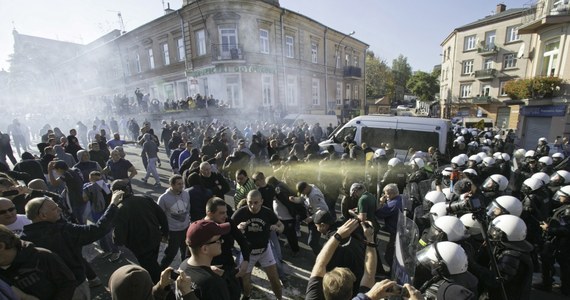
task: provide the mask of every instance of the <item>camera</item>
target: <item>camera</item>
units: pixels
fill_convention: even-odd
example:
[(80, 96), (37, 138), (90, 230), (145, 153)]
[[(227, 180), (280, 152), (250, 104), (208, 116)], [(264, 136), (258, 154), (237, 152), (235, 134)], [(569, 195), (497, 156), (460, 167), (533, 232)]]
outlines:
[(391, 293), (399, 294), (400, 297), (404, 297), (409, 298), (410, 296), (408, 289), (400, 285), (395, 285), (394, 287), (387, 290), (386, 292)]
[(177, 280), (177, 279), (179, 276), (180, 275), (178, 271), (174, 270), (173, 269), (170, 273), (170, 275), (171, 279), (176, 280)]
[(451, 213), (470, 212), (477, 212), (483, 209), (480, 199), (476, 197), (466, 197), (464, 201), (460, 201), (452, 203), (450, 203), (447, 210)]

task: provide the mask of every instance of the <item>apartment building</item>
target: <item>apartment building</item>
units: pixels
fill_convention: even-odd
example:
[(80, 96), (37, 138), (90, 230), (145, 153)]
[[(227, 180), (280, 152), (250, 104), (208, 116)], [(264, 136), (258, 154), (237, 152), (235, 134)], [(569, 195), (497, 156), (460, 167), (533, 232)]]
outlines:
[(440, 87), (440, 96), (441, 116), (445, 118), (460, 117), (485, 117), (493, 119), (499, 128), (516, 128), (518, 122), (519, 106), (510, 102), (504, 88), (507, 81), (524, 78), (529, 66), (529, 60), (521, 54), (523, 48), (530, 44), (531, 36), (519, 34), (518, 30), (522, 22), (521, 15), (527, 10), (523, 8), (506, 9), (505, 4), (498, 4), (494, 14), (455, 29), (441, 44), (442, 50), (442, 57)]
[(112, 39), (86, 45), (78, 55), (67, 58), (49, 71), (59, 99), (71, 100), (86, 99), (91, 102), (101, 98), (111, 98), (116, 94), (124, 94), (131, 98), (136, 87), (159, 101), (183, 99), (198, 94), (215, 97), (228, 106), (243, 111), (274, 111), (282, 115), (292, 113), (335, 114), (347, 118), (363, 113), (365, 94), (364, 75), (365, 55), (368, 45), (354, 38), (352, 33), (339, 32), (306, 16), (287, 10), (274, 0), (206, 0), (199, 1), (185, 0), (179, 10), (166, 9), (164, 15), (132, 30), (115, 35)]
[(570, 121), (568, 109), (568, 105), (570, 98), (570, 90), (568, 84), (570, 80), (570, 58), (569, 54), (570, 44), (570, 5), (568, 0), (539, 0), (523, 13), (522, 24), (519, 28), (519, 34), (531, 36), (531, 40), (524, 52), (524, 56), (530, 61), (529, 66), (525, 75), (527, 78), (556, 77), (563, 79), (564, 83), (557, 88), (557, 92), (550, 97), (543, 97), (539, 95), (526, 100), (521, 110), (521, 119), (518, 126), (522, 146), (529, 147), (535, 145), (538, 138), (545, 137), (551, 142), (558, 136), (570, 136)]

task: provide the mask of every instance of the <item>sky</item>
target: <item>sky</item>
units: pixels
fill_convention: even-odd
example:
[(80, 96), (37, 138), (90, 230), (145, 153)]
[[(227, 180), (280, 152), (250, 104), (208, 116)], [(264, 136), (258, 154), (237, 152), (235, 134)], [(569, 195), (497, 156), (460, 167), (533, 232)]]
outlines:
[[(281, 7), (303, 14), (335, 30), (346, 33), (355, 31), (354, 37), (368, 44), (377, 57), (385, 60), (389, 64), (401, 54), (405, 56), (414, 71), (420, 70), (430, 72), (441, 60), (440, 56), (441, 50), (440, 43), (456, 28), (494, 13), (498, 3), (503, 3), (509, 8), (529, 7), (533, 1), (529, 0), (446, 0), (400, 0), (396, 1), (380, 0), (280, 0)], [(117, 12), (121, 13), (126, 30), (131, 30), (154, 19), (163, 15), (163, 7), (169, 1), (171, 9), (180, 9), (183, 0), (84, 0), (80, 1), (58, 0), (33, 0), (29, 1), (15, 0), (0, 0), (0, 69), (9, 70), (9, 56), (13, 51), (13, 37), (12, 32), (14, 28), (21, 34), (30, 35), (85, 44), (90, 42), (116, 28), (121, 28)]]

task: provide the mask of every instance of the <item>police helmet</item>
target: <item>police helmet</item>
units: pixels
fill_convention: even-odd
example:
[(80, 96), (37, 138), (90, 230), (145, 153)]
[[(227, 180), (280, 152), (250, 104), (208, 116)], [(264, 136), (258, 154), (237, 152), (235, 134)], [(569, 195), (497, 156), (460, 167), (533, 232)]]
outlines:
[(472, 213), (468, 213), (461, 216), (460, 221), (462, 222), (465, 227), (467, 231), (471, 236), (481, 234), (482, 230), (482, 226), (481, 223), (474, 218)]
[(430, 213), (433, 217), (434, 220), (442, 216), (446, 216), (447, 214), (447, 203), (443, 202), (441, 202), (433, 205), (430, 209)]
[(547, 166), (551, 166), (553, 162), (552, 158), (548, 156), (542, 156), (538, 161), (543, 164)]
[(503, 160), (503, 161), (507, 162), (510, 161), (511, 158), (509, 154), (505, 153), (502, 153), (501, 156)]
[(475, 164), (480, 164), (482, 162), (482, 158), (478, 155), (472, 155), (469, 157), (469, 161), (473, 161), (477, 163)]
[(551, 180), (549, 175), (543, 172), (537, 172), (530, 177), (532, 178), (536, 178), (542, 181), (543, 183), (543, 185), (547, 185), (550, 183), (550, 179)]
[(487, 157), (483, 159), (483, 165), (486, 166), (494, 166), (495, 164), (495, 159), (491, 157)]
[(394, 167), (402, 162), (400, 160), (399, 158), (391, 158), (388, 162), (388, 166), (393, 167)]
[(489, 192), (493, 191), (497, 191), (502, 192), (506, 190), (508, 186), (508, 179), (504, 176), (500, 174), (495, 174), (490, 176), (483, 182), (482, 187), (483, 190)]
[(529, 194), (527, 193), (529, 193), (537, 190), (543, 186), (544, 185), (542, 181), (543, 180), (541, 180), (537, 178), (531, 178), (533, 177), (526, 179), (523, 183), (521, 188), (521, 192)]
[(417, 166), (419, 169), (423, 169), (425, 165), (425, 163), (423, 159), (421, 158), (415, 158), (410, 161), (410, 164)]
[(374, 154), (374, 158), (380, 158), (378, 157), (384, 156), (386, 155), (386, 151), (383, 149), (379, 149), (375, 150)]
[(500, 242), (515, 250), (524, 251), (529, 251), (533, 249), (532, 245), (525, 240), (527, 233), (527, 227), (523, 220), (520, 217), (512, 215), (502, 215), (495, 218), (491, 223), (488, 230), (488, 235), (491, 241)]
[(553, 186), (560, 186), (570, 184), (570, 172), (569, 172), (565, 170), (558, 170), (551, 176), (550, 181), (550, 185)]
[(504, 196), (500, 196), (495, 199), (488, 205), (487, 210), (487, 215), (492, 218), (501, 215), (508, 214), (517, 216), (521, 215), (523, 209), (522, 202), (518, 199), (512, 196), (506, 195)]
[(421, 264), (432, 271), (432, 273), (439, 274), (443, 276), (447, 276), (461, 274), (466, 272), (468, 268), (468, 261), (466, 253), (462, 247), (455, 243), (447, 241), (444, 241), (432, 244), (416, 253), (416, 260)]

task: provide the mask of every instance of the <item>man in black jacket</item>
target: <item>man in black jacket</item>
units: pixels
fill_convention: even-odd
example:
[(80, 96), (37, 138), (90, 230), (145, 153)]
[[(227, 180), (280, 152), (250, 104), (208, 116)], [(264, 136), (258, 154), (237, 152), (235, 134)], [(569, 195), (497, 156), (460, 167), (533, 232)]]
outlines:
[(10, 285), (16, 293), (18, 297), (31, 296), (41, 299), (72, 299), (76, 286), (76, 282), (72, 272), (65, 264), (60, 257), (45, 249), (35, 247), (30, 243), (21, 241), (16, 234), (3, 225), (0, 225), (0, 279)]
[(116, 219), (113, 235), (115, 244), (119, 246), (123, 245), (131, 250), (136, 257), (140, 265), (148, 271), (154, 283), (158, 282), (161, 271), (159, 267), (158, 260), (159, 249), (161, 240), (165, 242), (168, 240), (169, 227), (165, 213), (150, 197), (134, 195), (128, 193), (127, 183), (119, 180), (115, 180), (110, 187), (114, 194), (117, 190), (125, 192), (124, 197)]
[(118, 212), (118, 204), (122, 201), (123, 193), (117, 192), (113, 194), (111, 203), (103, 215), (96, 224), (88, 225), (79, 225), (68, 222), (61, 219), (61, 210), (57, 204), (51, 198), (45, 197), (32, 199), (26, 205), (26, 215), (33, 223), (25, 226), (21, 238), (28, 241), (32, 242), (37, 246), (45, 248), (52, 251), (60, 256), (71, 270), (75, 276), (77, 287), (75, 292), (74, 299), (90, 299), (90, 293), (86, 275), (84, 261), (82, 255), (82, 247), (100, 239), (110, 231), (113, 225), (113, 221)]

